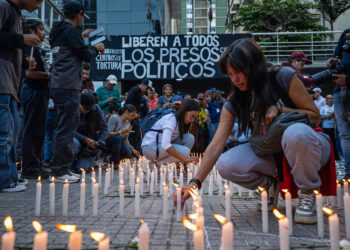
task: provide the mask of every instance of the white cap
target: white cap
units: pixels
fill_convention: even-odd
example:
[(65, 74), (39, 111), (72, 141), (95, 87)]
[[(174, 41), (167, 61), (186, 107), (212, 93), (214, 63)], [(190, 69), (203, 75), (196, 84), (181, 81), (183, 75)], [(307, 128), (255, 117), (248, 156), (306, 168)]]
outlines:
[(318, 92), (322, 93), (322, 92), (321, 88), (316, 87), (316, 88), (313, 89), (313, 92)]
[(113, 84), (117, 84), (117, 77), (114, 75), (110, 75), (107, 77), (107, 81), (108, 79), (110, 83)]

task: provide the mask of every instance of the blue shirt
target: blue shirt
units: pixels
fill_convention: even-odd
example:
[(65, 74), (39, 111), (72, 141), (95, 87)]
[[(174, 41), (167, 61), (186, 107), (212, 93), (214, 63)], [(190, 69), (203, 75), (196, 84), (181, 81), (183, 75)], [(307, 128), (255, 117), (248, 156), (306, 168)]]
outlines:
[(221, 99), (216, 100), (218, 101), (213, 101), (212, 98), (208, 103), (207, 101), (208, 108), (210, 115), (211, 123), (215, 123), (219, 122), (222, 108), (223, 107), (223, 103), (222, 103)]
[(158, 100), (157, 105), (161, 105), (162, 106), (168, 103), (172, 103), (172, 99), (171, 97), (170, 101), (165, 98), (164, 96), (160, 96)]

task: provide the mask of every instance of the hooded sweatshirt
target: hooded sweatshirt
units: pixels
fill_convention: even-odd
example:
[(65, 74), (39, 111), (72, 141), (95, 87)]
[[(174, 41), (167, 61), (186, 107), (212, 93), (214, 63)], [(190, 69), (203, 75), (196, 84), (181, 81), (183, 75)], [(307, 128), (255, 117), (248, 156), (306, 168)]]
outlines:
[(50, 79), (50, 87), (56, 89), (62, 89), (81, 90), (82, 65), (83, 61), (88, 62), (92, 61), (98, 54), (98, 50), (94, 47), (86, 46), (82, 37), (80, 28), (73, 25), (65, 21), (55, 22), (52, 28), (49, 36), (49, 40), (53, 57), (52, 73)]

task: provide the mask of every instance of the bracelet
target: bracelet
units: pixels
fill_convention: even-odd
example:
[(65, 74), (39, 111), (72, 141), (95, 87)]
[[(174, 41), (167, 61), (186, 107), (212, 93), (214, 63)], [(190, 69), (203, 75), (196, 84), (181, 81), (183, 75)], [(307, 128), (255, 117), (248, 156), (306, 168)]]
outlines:
[(195, 178), (192, 178), (189, 182), (190, 184), (193, 183), (198, 187), (198, 190), (200, 190), (202, 185), (202, 182), (199, 180)]

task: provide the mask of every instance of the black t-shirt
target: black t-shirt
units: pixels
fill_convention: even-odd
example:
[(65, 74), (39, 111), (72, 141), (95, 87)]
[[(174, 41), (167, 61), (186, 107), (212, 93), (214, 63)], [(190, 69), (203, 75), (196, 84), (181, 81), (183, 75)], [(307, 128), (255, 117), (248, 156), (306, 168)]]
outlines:
[(131, 89), (128, 93), (128, 95), (126, 101), (127, 104), (131, 104), (134, 105), (137, 110), (138, 113), (140, 113), (142, 104), (142, 97), (143, 95), (140, 88), (139, 89), (139, 85), (137, 85), (132, 88)]
[[(34, 88), (40, 88), (40, 89), (44, 88), (48, 88), (48, 79), (33, 79), (26, 77), (24, 72), (28, 69), (26, 67), (23, 71), (23, 83), (27, 84), (29, 87)], [(36, 61), (37, 67), (36, 65), (36, 70), (42, 72), (46, 72), (46, 71), (43, 58), (39, 48), (35, 47), (34, 46), (33, 57)], [(30, 57), (31, 50), (32, 46), (25, 46), (23, 50), (23, 53), (24, 57)]]

